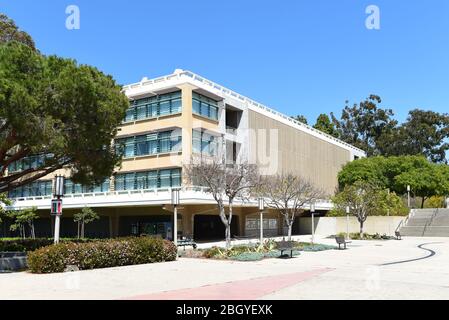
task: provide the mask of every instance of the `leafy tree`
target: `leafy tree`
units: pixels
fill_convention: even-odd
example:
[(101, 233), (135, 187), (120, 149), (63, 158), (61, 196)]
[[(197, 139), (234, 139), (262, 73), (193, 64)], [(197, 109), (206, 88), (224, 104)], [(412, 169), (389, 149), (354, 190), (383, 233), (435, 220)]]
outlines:
[(382, 101), (380, 97), (376, 95), (371, 95), (365, 100), (350, 107), (347, 100), (345, 107), (342, 112), (341, 119), (337, 119), (333, 113), (331, 113), (332, 121), (336, 128), (339, 137), (344, 141), (367, 152), (368, 156), (376, 155), (380, 154), (380, 150), (378, 150), (377, 143), (382, 134), (385, 134), (396, 127), (397, 121), (391, 118), (395, 115), (392, 110), (379, 108), (378, 106)]
[(20, 30), (16, 25), (14, 21), (5, 15), (0, 13), (0, 45), (10, 42), (15, 41), (19, 42), (29, 47), (35, 51), (35, 44), (31, 36), (25, 32)]
[(34, 220), (40, 217), (37, 214), (37, 207), (32, 208), (19, 211), (9, 211), (9, 217), (14, 221), (9, 230), (14, 231), (19, 230), (20, 236), (25, 239), (26, 237), (26, 231), (25, 226), (28, 225), (30, 229), (31, 238), (35, 239)]
[(379, 141), (378, 146), (382, 154), (387, 155), (423, 155), (433, 162), (443, 162), (447, 163), (446, 153), (449, 148), (449, 144), (447, 140), (449, 137), (449, 114), (441, 114), (431, 111), (425, 111), (416, 109), (409, 112), (408, 120), (398, 127), (383, 136)]
[(308, 122), (307, 118), (303, 115), (295, 115), (297, 116), (292, 116), (291, 118), (302, 123), (307, 124), (308, 124)]
[(330, 119), (328, 115), (324, 114), (320, 114), (317, 119), (316, 123), (313, 127), (316, 129), (328, 134), (337, 138), (339, 138), (338, 133), (333, 122)]
[(295, 218), (305, 211), (314, 202), (321, 199), (325, 196), (324, 192), (309, 181), (302, 177), (291, 174), (280, 174), (275, 176), (268, 176), (263, 179), (260, 188), (260, 196), (264, 197), (268, 207), (277, 210), (281, 213), (288, 228), (288, 240), (291, 241), (292, 232), (292, 228)]
[[(120, 162), (121, 156), (115, 153), (110, 142), (116, 134), (129, 104), (119, 85), (109, 76), (90, 66), (77, 64), (74, 60), (60, 58), (55, 56), (43, 56), (27, 46), (16, 42), (0, 45), (0, 194), (36, 180), (64, 167), (71, 171), (74, 182), (90, 185), (100, 184)], [(6, 173), (7, 168), (18, 163), (19, 171)], [(37, 156), (38, 161), (29, 161), (31, 156)]]
[(424, 208), (424, 204), (427, 199), (433, 196), (443, 196), (449, 194), (449, 166), (442, 164), (433, 164), (425, 169), (417, 168), (402, 173), (395, 178), (397, 188), (403, 188), (409, 184), (414, 195), (420, 197), (422, 201), (421, 204), (421, 208)]
[(381, 195), (381, 189), (374, 185), (363, 181), (358, 181), (352, 185), (348, 185), (340, 192), (335, 195), (332, 199), (336, 212), (345, 212), (348, 205), (350, 209), (350, 213), (356, 216), (360, 225), (360, 237), (363, 238), (363, 228), (368, 216), (375, 215), (379, 210), (379, 206)]
[(2, 222), (2, 218), (5, 217), (6, 213), (4, 206), (6, 206), (11, 205), (11, 201), (7, 198), (6, 194), (4, 194), (0, 193), (0, 225)]
[(382, 189), (388, 189), (397, 194), (405, 194), (407, 191), (407, 185), (410, 185), (413, 195), (422, 198), (422, 205), (427, 198), (436, 195), (445, 195), (449, 194), (449, 166), (444, 164), (436, 164), (431, 162), (422, 156), (380, 157), (375, 157), (360, 159), (345, 165), (339, 173), (338, 177), (340, 189), (346, 188), (345, 186), (352, 185), (359, 181), (363, 181), (371, 184), (377, 186)]
[(84, 238), (85, 234), (85, 225), (90, 223), (101, 218), (99, 216), (94, 210), (88, 207), (84, 207), (81, 211), (81, 212), (74, 214), (74, 220), (77, 224), (78, 238)]

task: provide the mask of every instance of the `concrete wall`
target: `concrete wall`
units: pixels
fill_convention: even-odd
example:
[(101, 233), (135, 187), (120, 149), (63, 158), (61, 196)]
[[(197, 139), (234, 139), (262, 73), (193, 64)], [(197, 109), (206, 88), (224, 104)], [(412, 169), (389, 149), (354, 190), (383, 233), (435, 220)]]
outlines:
[[(391, 235), (393, 236), (395, 231), (402, 221), (406, 219), (406, 217), (389, 216), (374, 216), (368, 218), (364, 225), (364, 232), (371, 234), (375, 234), (375, 233)], [(321, 217), (319, 218), (315, 218), (315, 234), (320, 235), (335, 235), (339, 233), (346, 233), (347, 227), (347, 217)], [(311, 218), (305, 217), (299, 219), (299, 224), (300, 234), (311, 234), (312, 232)], [(355, 233), (359, 232), (360, 226), (356, 217), (350, 217), (349, 222), (349, 233)]]
[[(275, 173), (284, 173), (288, 172), (300, 175), (307, 179), (314, 182), (317, 186), (323, 189), (329, 194), (333, 194), (337, 186), (337, 174), (346, 163), (352, 160), (350, 151), (331, 143), (299, 130), (256, 112), (249, 110), (249, 127), (257, 133), (250, 138), (250, 154), (252, 162), (261, 162), (259, 148), (265, 148), (271, 152), (277, 152), (277, 169)], [(270, 130), (277, 130), (277, 141), (270, 141)], [(258, 136), (265, 131), (262, 130), (266, 130), (266, 137)], [(275, 159), (275, 155), (271, 155), (271, 160)], [(277, 142), (277, 146), (271, 145)], [(257, 160), (253, 158), (257, 156)]]

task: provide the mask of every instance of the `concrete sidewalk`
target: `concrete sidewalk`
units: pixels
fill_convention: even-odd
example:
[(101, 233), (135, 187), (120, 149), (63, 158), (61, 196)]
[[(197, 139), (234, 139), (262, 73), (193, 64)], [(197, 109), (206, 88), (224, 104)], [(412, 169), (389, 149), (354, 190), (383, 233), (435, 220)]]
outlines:
[[(240, 291), (255, 299), (449, 299), (449, 238), (407, 238), (402, 241), (354, 241), (346, 251), (333, 250), (320, 252), (304, 252), (294, 259), (271, 259), (255, 262), (244, 262), (181, 258), (174, 262), (82, 271), (62, 274), (36, 275), (26, 273), (0, 274), (0, 299), (108, 299), (153, 298), (186, 299), (185, 292), (187, 288), (193, 296), (203, 297), (208, 292), (213, 299), (226, 299), (236, 291)], [(381, 266), (382, 264), (424, 257), (430, 253), (416, 246), (428, 243), (424, 248), (435, 250), (436, 254), (431, 258), (406, 263)], [(334, 239), (319, 239), (320, 243), (335, 244)], [(260, 295), (254, 296), (254, 291), (257, 287), (262, 289)], [(285, 285), (279, 286), (275, 284), (281, 281)]]

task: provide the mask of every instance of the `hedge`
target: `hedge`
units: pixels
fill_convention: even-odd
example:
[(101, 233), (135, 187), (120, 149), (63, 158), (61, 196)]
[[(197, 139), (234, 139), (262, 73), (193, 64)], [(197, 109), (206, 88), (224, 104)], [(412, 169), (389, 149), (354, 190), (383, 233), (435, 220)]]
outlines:
[(139, 238), (128, 238), (103, 240), (85, 243), (72, 243), (74, 242), (61, 243), (41, 248), (28, 254), (28, 262), (29, 270), (33, 273), (49, 273), (64, 272), (68, 266), (74, 266), (81, 270), (143, 264), (176, 260), (177, 248), (173, 243), (166, 240), (146, 237)]
[[(53, 239), (44, 238), (30, 239), (9, 238), (5, 239), (0, 239), (0, 252), (31, 252), (43, 247), (48, 246), (54, 243)], [(59, 240), (62, 242), (82, 242), (80, 243), (95, 241), (92, 239), (75, 239), (67, 238)]]

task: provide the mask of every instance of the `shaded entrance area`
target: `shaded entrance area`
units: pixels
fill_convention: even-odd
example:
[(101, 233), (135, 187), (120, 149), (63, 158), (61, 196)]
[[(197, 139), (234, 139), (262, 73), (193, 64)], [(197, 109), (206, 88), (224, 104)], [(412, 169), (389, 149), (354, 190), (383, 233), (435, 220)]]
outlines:
[[(225, 237), (225, 227), (218, 215), (194, 215), (194, 238), (196, 241), (223, 240)], [(231, 224), (231, 236), (239, 235), (239, 216), (233, 216)]]

